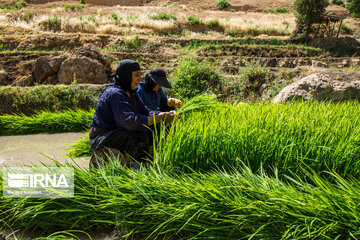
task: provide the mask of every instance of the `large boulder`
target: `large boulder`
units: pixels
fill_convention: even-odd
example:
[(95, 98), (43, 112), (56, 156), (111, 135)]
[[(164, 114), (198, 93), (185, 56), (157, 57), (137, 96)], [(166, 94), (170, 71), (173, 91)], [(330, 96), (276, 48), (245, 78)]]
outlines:
[(35, 80), (40, 83), (43, 83), (47, 78), (47, 77), (52, 75), (55, 74), (49, 63), (51, 59), (50, 57), (46, 56), (42, 56), (38, 58), (35, 63), (34, 74)]
[(70, 84), (74, 82), (79, 83), (85, 83), (100, 84), (108, 82), (108, 78), (101, 63), (88, 57), (81, 56), (79, 57), (72, 57), (65, 60), (61, 65), (60, 69), (58, 73), (58, 81), (63, 84)]
[(334, 102), (345, 100), (356, 99), (360, 100), (360, 71), (352, 72), (336, 71), (329, 70), (321, 72), (315, 73), (303, 78), (296, 82), (286, 87), (273, 99), (273, 103), (287, 102), (294, 100), (310, 100), (312, 99), (322, 101), (336, 101)]

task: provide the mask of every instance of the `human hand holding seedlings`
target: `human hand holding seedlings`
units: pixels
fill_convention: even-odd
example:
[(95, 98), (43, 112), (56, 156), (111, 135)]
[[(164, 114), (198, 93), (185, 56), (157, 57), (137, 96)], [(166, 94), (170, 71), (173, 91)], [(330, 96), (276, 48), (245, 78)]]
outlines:
[[(148, 124), (149, 126), (162, 121), (171, 122), (174, 118), (176, 114), (176, 111), (172, 110), (173, 111), (165, 112), (161, 112), (158, 114), (154, 116), (152, 115), (148, 116)], [(155, 123), (154, 121), (155, 119)]]
[(167, 102), (168, 106), (170, 107), (174, 107), (181, 108), (183, 106), (183, 102), (181, 100), (174, 98), (169, 98)]

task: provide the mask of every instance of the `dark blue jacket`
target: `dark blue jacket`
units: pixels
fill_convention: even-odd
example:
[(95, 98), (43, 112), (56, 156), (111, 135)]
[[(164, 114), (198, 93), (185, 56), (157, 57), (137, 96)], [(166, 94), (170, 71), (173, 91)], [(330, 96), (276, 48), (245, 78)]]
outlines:
[(165, 94), (163, 90), (163, 89), (160, 88), (157, 92), (153, 91), (149, 92), (145, 90), (144, 86), (140, 83), (138, 86), (138, 90), (137, 91), (141, 99), (146, 106), (153, 110), (160, 110), (168, 107), (167, 102), (168, 98)]
[[(93, 119), (93, 125), (106, 129), (112, 130), (117, 129), (121, 129), (129, 131), (145, 131), (147, 128), (147, 122), (148, 116), (153, 114), (153, 111), (146, 107), (140, 98), (136, 91), (131, 91), (130, 98), (126, 93), (126, 92), (116, 85), (109, 85), (102, 94), (98, 102)], [(159, 114), (156, 110), (155, 114)]]

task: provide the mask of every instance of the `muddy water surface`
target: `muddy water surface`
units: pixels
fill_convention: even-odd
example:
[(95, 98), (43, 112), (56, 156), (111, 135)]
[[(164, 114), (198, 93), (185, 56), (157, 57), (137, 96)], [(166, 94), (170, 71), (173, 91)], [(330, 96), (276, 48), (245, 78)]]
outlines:
[[(58, 134), (41, 134), (31, 135), (9, 136), (0, 137), (0, 170), (5, 166), (13, 166), (37, 164), (44, 163), (53, 165), (54, 163), (48, 158), (54, 159), (62, 163), (69, 162), (73, 162), (70, 158), (65, 156), (68, 152), (69, 146), (80, 139), (80, 137), (85, 137), (86, 133), (62, 133)], [(88, 165), (89, 158), (78, 158), (73, 160), (82, 167), (87, 167)]]

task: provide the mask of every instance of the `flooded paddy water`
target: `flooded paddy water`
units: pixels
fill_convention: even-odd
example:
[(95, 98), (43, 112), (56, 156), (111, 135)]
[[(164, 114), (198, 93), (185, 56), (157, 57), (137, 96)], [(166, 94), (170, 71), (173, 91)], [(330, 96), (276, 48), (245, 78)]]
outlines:
[[(53, 165), (53, 159), (61, 163), (69, 162), (72, 163), (72, 159), (66, 156), (70, 145), (78, 141), (80, 137), (86, 136), (86, 133), (60, 133), (58, 134), (38, 134), (30, 135), (8, 136), (4, 136), (0, 137), (0, 170), (4, 168), (5, 165), (11, 167), (23, 165), (39, 164), (43, 163)], [(81, 167), (87, 167), (88, 165), (89, 158), (77, 158), (73, 160)]]

